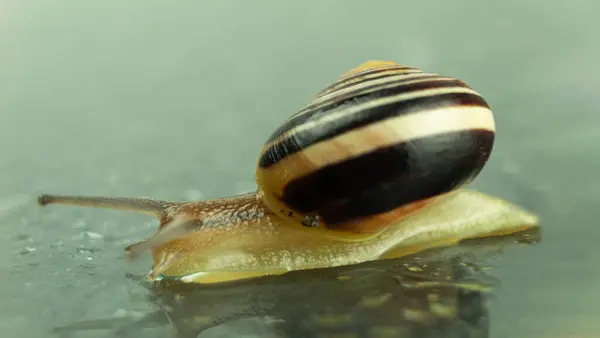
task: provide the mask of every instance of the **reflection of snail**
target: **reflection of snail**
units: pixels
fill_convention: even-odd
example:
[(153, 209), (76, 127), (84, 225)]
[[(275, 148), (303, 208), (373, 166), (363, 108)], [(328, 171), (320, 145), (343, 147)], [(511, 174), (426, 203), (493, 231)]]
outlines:
[[(440, 337), (442, 332), (444, 337), (489, 337), (489, 327), (493, 322), (489, 307), (493, 301), (490, 292), (502, 282), (483, 268), (486, 261), (518, 243), (535, 244), (540, 238), (539, 226), (520, 233), (467, 240), (451, 247), (441, 247), (393, 260), (378, 260), (334, 268), (298, 271), (279, 276), (273, 276), (206, 288), (201, 286), (164, 281), (156, 284), (139, 283), (150, 291), (146, 299), (153, 304), (156, 311), (132, 318), (122, 317), (94, 318), (68, 323), (53, 330), (60, 337), (78, 336), (81, 331), (117, 330), (105, 336), (129, 337), (136, 336), (145, 329), (155, 329), (160, 326), (174, 328), (179, 338), (204, 337), (203, 332), (215, 327), (226, 333), (230, 328), (239, 331), (239, 321), (251, 318), (256, 325), (284, 337)], [(252, 331), (256, 333), (256, 326), (252, 325)]]
[(45, 195), (40, 196), (40, 204), (58, 203), (122, 209), (150, 214), (161, 219), (159, 230), (149, 240), (127, 247), (131, 256), (151, 248), (154, 258), (154, 277), (177, 276), (186, 281), (210, 282), (296, 270), (350, 264), (385, 257), (415, 249), (453, 242), (469, 237), (511, 233), (536, 223), (536, 217), (503, 201), (460, 188), (475, 178), (488, 159), (494, 142), (495, 128), (492, 113), (482, 97), (459, 80), (384, 61), (370, 61), (346, 73), (336, 82), (321, 91), (312, 103), (290, 118), (271, 135), (259, 155), (256, 175), (258, 187), (257, 192), (217, 200), (194, 202), (169, 202), (143, 199)]

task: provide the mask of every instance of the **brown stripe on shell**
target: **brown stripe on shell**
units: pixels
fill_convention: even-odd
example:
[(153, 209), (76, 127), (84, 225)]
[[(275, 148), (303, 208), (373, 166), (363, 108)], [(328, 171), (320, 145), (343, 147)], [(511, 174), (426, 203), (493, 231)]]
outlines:
[[(399, 116), (370, 124), (308, 147), (301, 151), (287, 156), (275, 165), (264, 168), (259, 167), (257, 173), (259, 181), (266, 185), (266, 189), (280, 199), (284, 196), (284, 187), (293, 182), (314, 174), (324, 168), (331, 167), (349, 160), (363, 156), (379, 149), (390, 147), (396, 144), (405, 144), (413, 147), (412, 159), (426, 158), (433, 155), (438, 157), (440, 148), (426, 147), (417, 148), (413, 140), (425, 140), (429, 137), (470, 130), (486, 130), (494, 134), (495, 128), (493, 117), (489, 109), (476, 106), (468, 107), (442, 107), (423, 112)], [(376, 162), (367, 163), (375, 168), (380, 168), (380, 164)], [(452, 144), (444, 144), (451, 150)], [(358, 180), (361, 176), (356, 176), (352, 180)], [(476, 151), (485, 151), (484, 148)]]
[(320, 110), (325, 111), (330, 110), (339, 106), (349, 99), (357, 99), (380, 91), (393, 90), (401, 87), (405, 87), (411, 84), (433, 81), (452, 81), (454, 82), (459, 81), (453, 78), (440, 76), (436, 74), (415, 73), (413, 74), (408, 74), (380, 77), (354, 83), (351, 85), (337, 90), (327, 95), (317, 98), (309, 105), (297, 113), (295, 118), (305, 114), (310, 114)]
[[(486, 108), (489, 112), (489, 107), (483, 98), (475, 92), (468, 88), (457, 86), (457, 82), (449, 81), (432, 81), (413, 84), (406, 87), (396, 88), (363, 98), (359, 101), (324, 113), (315, 112), (309, 120), (290, 131), (280, 141), (267, 144), (259, 156), (259, 167), (265, 168), (276, 164), (286, 157), (301, 151), (310, 146), (372, 123), (399, 116), (443, 108), (476, 106)], [(429, 123), (437, 123), (433, 120)]]
[(378, 77), (364, 78), (351, 84), (345, 85), (335, 90), (320, 95), (308, 105), (285, 121), (278, 129), (273, 132), (267, 140), (266, 144), (286, 136), (284, 134), (288, 132), (310, 119), (316, 113), (330, 110), (357, 98), (383, 90), (389, 90), (393, 88), (413, 83), (437, 79), (442, 80), (449, 80), (458, 81), (455, 79), (446, 77), (435, 74), (430, 74), (419, 72), (403, 73), (394, 72), (393, 75), (382, 75)]
[(282, 200), (293, 209), (302, 212), (316, 212), (330, 228), (364, 218), (391, 211), (399, 207), (443, 194), (471, 181), (483, 167), (490, 154), (494, 139), (494, 132), (488, 129), (463, 129), (403, 141), (383, 147), (379, 147), (361, 155), (321, 168), (307, 175), (298, 176), (286, 185), (283, 191)]
[(418, 73), (422, 73), (422, 71), (416, 68), (405, 66), (398, 66), (384, 67), (369, 69), (358, 73), (354, 73), (350, 76), (342, 77), (319, 92), (316, 96), (317, 99), (324, 96), (331, 94), (331, 93), (352, 85), (357, 83), (366, 81), (383, 76), (404, 75)]

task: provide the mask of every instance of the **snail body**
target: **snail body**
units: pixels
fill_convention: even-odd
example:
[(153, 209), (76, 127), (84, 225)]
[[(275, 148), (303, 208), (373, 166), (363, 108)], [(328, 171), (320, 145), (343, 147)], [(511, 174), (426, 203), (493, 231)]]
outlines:
[(173, 278), (188, 282), (207, 283), (306, 269), (331, 267), (408, 254), (429, 247), (454, 243), (466, 238), (509, 234), (536, 225), (536, 216), (505, 201), (463, 188), (479, 174), (490, 156), (495, 136), (495, 126), (491, 109), (480, 95), (460, 80), (385, 61), (369, 61), (343, 74), (337, 81), (320, 91), (313, 101), (283, 123), (268, 139), (258, 156), (256, 172), (257, 190), (251, 193), (208, 201), (174, 202), (147, 199), (80, 196), (43, 195), (38, 199), (41, 205), (56, 203), (113, 208), (145, 213), (158, 218), (161, 222), (158, 231), (146, 240), (127, 247), (126, 252), (132, 258), (149, 249), (153, 256), (153, 268), (149, 275), (152, 279)]

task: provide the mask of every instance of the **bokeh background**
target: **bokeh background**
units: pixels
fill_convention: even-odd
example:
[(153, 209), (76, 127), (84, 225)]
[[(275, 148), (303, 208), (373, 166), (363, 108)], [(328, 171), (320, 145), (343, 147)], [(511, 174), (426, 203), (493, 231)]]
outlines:
[[(0, 0), (0, 321), (2, 337), (45, 337), (52, 326), (129, 311), (143, 311), (148, 307), (122, 275), (128, 272), (142, 273), (148, 270), (148, 260), (129, 264), (122, 259), (122, 247), (150, 234), (156, 226), (154, 219), (117, 212), (69, 208), (38, 209), (34, 199), (40, 192), (141, 196), (180, 200), (219, 197), (254, 189), (254, 169), (257, 153), (270, 132), (343, 72), (369, 59), (387, 59), (462, 79), (484, 95), (496, 113), (498, 136), (491, 160), (473, 187), (509, 200), (541, 215), (543, 230), (542, 242), (528, 250), (506, 251), (492, 274), (503, 283), (492, 303), (492, 337), (593, 337), (600, 330), (598, 221), (600, 152), (600, 100), (600, 42), (600, 1), (491, 1), (469, 0), (441, 1), (274, 1), (152, 1)], [(218, 337), (208, 332), (199, 337)]]

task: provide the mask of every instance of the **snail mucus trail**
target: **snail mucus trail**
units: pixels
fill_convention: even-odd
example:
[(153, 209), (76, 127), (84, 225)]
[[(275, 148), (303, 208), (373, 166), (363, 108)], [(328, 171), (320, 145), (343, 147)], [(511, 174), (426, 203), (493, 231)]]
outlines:
[(186, 282), (211, 283), (286, 272), (293, 270), (339, 266), (404, 255), (430, 247), (452, 244), (467, 238), (510, 234), (536, 226), (538, 221), (536, 216), (504, 200), (463, 188), (479, 174), (490, 156), (495, 137), (495, 125), (491, 110), (482, 96), (459, 80), (386, 61), (369, 61), (345, 73), (336, 81), (319, 92), (313, 101), (288, 119), (268, 138), (258, 157), (256, 172), (257, 188), (255, 192), (220, 199), (189, 202), (176, 202), (137, 198), (118, 198), (89, 196), (41, 195), (39, 204), (65, 204), (117, 209), (143, 213), (160, 219), (159, 229), (150, 238), (125, 248), (131, 258), (149, 250), (153, 257), (153, 267), (148, 277), (155, 280), (171, 278)]

